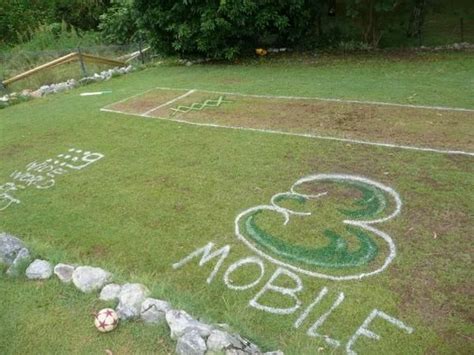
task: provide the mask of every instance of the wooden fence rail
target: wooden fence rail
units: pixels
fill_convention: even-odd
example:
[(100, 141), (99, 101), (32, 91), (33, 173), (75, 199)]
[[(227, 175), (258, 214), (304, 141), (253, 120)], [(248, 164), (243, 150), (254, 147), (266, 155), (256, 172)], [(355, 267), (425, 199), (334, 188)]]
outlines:
[(5, 87), (12, 83), (37, 73), (43, 70), (47, 69), (72, 62), (81, 60), (81, 56), (84, 62), (109, 65), (112, 66), (125, 66), (126, 62), (121, 61), (92, 55), (75, 52), (71, 53), (41, 65), (5, 80), (0, 83)]

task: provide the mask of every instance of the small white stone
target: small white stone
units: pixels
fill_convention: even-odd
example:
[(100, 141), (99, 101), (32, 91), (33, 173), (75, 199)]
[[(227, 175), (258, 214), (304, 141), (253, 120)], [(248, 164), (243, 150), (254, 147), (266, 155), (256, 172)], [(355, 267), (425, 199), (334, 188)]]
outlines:
[(27, 268), (25, 273), (27, 278), (33, 280), (41, 280), (48, 279), (52, 276), (53, 270), (52, 266), (49, 262), (44, 260), (36, 259)]
[(74, 284), (77, 288), (83, 292), (87, 293), (99, 290), (108, 282), (112, 280), (112, 274), (100, 268), (88, 266), (80, 266), (75, 269), (73, 273), (72, 280)]
[(71, 265), (59, 263), (54, 268), (54, 274), (58, 277), (61, 282), (66, 283), (70, 283), (72, 280), (72, 276), (75, 268)]

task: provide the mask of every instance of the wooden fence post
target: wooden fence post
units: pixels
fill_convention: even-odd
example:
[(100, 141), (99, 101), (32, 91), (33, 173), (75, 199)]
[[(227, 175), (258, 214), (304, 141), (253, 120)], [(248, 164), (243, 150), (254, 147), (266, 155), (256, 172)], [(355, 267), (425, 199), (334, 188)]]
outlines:
[(138, 42), (139, 48), (140, 56), (142, 64), (144, 64), (145, 63), (143, 51), (142, 44), (142, 38), (140, 34), (139, 39), (139, 44)]
[(80, 64), (82, 75), (83, 77), (87, 77), (88, 76), (87, 73), (83, 58), (82, 53), (80, 49), (80, 47), (77, 48), (78, 53), (78, 57)]

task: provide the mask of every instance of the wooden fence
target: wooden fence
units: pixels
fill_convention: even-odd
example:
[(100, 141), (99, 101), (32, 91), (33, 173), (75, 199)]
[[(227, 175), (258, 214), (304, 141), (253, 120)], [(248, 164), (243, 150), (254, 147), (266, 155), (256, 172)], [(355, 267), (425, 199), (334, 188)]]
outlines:
[(5, 87), (10, 84), (17, 81), (37, 73), (43, 70), (52, 68), (61, 65), (69, 63), (76, 61), (100, 64), (108, 65), (116, 67), (117, 66), (121, 67), (127, 65), (125, 61), (116, 60), (78, 52), (74, 52), (41, 65), (17, 75), (5, 80), (1, 82), (2, 86)]

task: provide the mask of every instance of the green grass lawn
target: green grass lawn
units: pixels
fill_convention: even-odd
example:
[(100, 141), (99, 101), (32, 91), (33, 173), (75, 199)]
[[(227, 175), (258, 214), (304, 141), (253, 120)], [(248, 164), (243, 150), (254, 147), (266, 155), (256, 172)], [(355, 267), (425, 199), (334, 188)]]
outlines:
[[(114, 273), (119, 282), (134, 281), (148, 285), (154, 297), (166, 299), (195, 316), (214, 323), (228, 323), (232, 328), (267, 350), (282, 349), (286, 354), (344, 353), (347, 342), (375, 308), (415, 329), (411, 334), (378, 316), (368, 328), (381, 336), (379, 342), (361, 335), (352, 346), (359, 353), (472, 353), (472, 258), (470, 238), (474, 208), (472, 190), (474, 186), (472, 156), (438, 154), (236, 130), (203, 127), (99, 111), (104, 106), (158, 86), (228, 91), (255, 94), (313, 96), (414, 104), (474, 108), (474, 58), (468, 52), (404, 57), (302, 58), (295, 57), (237, 65), (159, 66), (76, 90), (13, 106), (0, 111), (0, 183), (11, 181), (10, 175), (33, 161), (41, 162), (73, 148), (103, 153), (104, 157), (86, 168), (59, 176), (51, 189), (37, 189), (32, 186), (15, 192), (20, 202), (0, 212), (0, 229), (22, 237), (37, 256), (56, 262), (98, 265)], [(296, 273), (304, 288), (297, 294), (303, 305), (294, 314), (280, 315), (265, 312), (248, 305), (278, 268), (263, 258), (265, 270), (259, 284), (246, 290), (229, 289), (223, 281), (225, 271), (233, 262), (256, 255), (234, 235), (234, 220), (240, 212), (256, 205), (268, 205), (273, 195), (288, 190), (300, 177), (321, 173), (364, 176), (395, 189), (403, 203), (401, 214), (376, 227), (392, 237), (398, 252), (393, 261), (382, 273), (356, 281), (333, 281)], [(121, 324), (118, 330), (108, 335), (99, 334), (93, 329), (90, 313), (110, 304), (98, 302), (96, 295), (83, 295), (72, 286), (62, 286), (57, 280), (29, 282), (0, 275), (0, 353), (103, 353), (107, 348), (116, 353), (170, 353), (175, 348), (164, 327), (147, 327), (139, 322)], [(343, 234), (341, 209), (361, 208), (358, 191), (342, 191), (332, 203), (287, 201), (285, 205), (300, 211), (312, 211), (314, 219), (294, 216), (285, 230), (279, 217), (261, 214), (255, 220), (269, 232), (305, 247), (324, 242), (321, 233), (326, 225)], [(197, 258), (175, 270), (171, 265), (211, 242), (218, 248), (229, 245), (230, 252), (210, 284), (205, 283), (215, 265), (216, 258), (199, 268)], [(309, 337), (306, 332), (334, 303), (342, 292), (345, 299), (316, 331), (342, 342), (335, 350), (321, 337)], [(259, 269), (251, 264), (235, 270), (230, 281), (236, 285), (249, 284), (258, 277)], [(293, 299), (269, 291), (257, 300), (262, 304), (278, 308), (292, 307)], [(327, 294), (297, 329), (292, 325), (325, 286)], [(389, 252), (386, 244), (376, 240), (377, 255), (372, 262), (379, 265)], [(81, 91), (113, 90), (110, 95), (79, 97)], [(283, 276), (274, 281), (281, 287), (293, 288), (295, 280)], [(340, 275), (342, 271), (319, 266), (313, 270)], [(473, 123), (461, 139), (472, 141)], [(321, 186), (307, 185), (304, 191), (320, 191)], [(394, 202), (387, 197), (386, 210), (394, 209)], [(363, 272), (370, 264), (346, 272)], [(351, 251), (354, 241), (348, 237)]]

